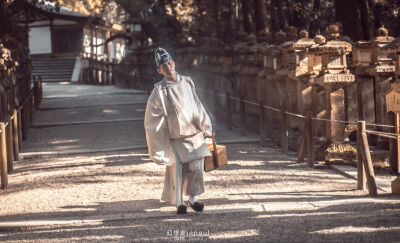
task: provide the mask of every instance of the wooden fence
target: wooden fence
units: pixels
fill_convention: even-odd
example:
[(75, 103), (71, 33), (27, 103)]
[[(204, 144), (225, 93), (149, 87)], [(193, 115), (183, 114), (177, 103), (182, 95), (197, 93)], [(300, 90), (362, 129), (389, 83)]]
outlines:
[[(301, 144), (298, 151), (297, 162), (302, 164), (307, 154), (307, 165), (313, 169), (315, 162), (314, 154), (313, 129), (313, 121), (332, 122), (339, 122), (349, 124), (352, 122), (345, 121), (322, 119), (313, 117), (312, 111), (307, 111), (306, 116), (285, 111), (285, 108), (276, 108), (264, 105), (262, 102), (258, 103), (241, 98), (231, 96), (230, 92), (226, 90), (225, 94), (216, 94), (225, 99), (225, 107), (221, 107), (226, 117), (226, 124), (228, 129), (232, 130), (233, 116), (232, 102), (239, 102), (240, 132), (242, 135), (246, 134), (246, 105), (258, 107), (259, 145), (265, 145), (265, 138), (269, 136), (266, 132), (266, 128), (270, 125), (266, 116), (266, 110), (273, 111), (276, 115), (280, 117), (281, 130), (280, 135), (281, 150), (283, 154), (288, 154), (288, 139), (289, 131), (287, 125), (289, 116), (298, 118), (303, 125), (301, 132)], [(372, 124), (361, 121), (357, 121), (357, 188), (361, 190), (368, 189), (370, 196), (377, 196), (377, 188), (373, 166), (370, 152), (368, 138), (367, 134), (371, 134), (395, 140), (400, 140), (400, 128), (392, 125)], [(382, 127), (389, 128), (396, 131), (396, 133), (391, 133), (366, 129), (367, 125), (375, 127)], [(215, 96), (215, 92), (203, 90), (210, 95)]]
[(36, 78), (34, 77), (32, 81), (33, 86), (31, 85), (26, 93), (20, 106), (16, 107), (12, 107), (15, 92), (13, 92), (13, 86), (7, 92), (0, 94), (3, 107), (8, 107), (4, 113), (0, 125), (0, 163), (1, 189), (6, 189), (8, 185), (8, 174), (13, 172), (14, 162), (19, 159), (19, 154), (22, 144), (22, 140), (24, 140), (28, 137), (29, 127), (33, 120), (33, 116), (42, 99), (42, 84), (41, 77)]

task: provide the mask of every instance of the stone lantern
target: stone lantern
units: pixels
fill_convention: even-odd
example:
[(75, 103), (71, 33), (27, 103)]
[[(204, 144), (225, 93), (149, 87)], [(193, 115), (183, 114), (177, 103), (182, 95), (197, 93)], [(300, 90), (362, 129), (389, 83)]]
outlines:
[[(304, 114), (307, 109), (310, 109), (311, 101), (311, 88), (308, 84), (308, 48), (312, 47), (315, 43), (313, 39), (309, 38), (307, 30), (302, 30), (299, 34), (300, 38), (296, 40), (284, 42), (280, 47), (282, 60), (282, 67), (275, 72), (279, 80), (282, 80), (279, 83), (281, 87), (281, 104), (286, 104), (285, 110), (293, 113)], [(289, 128), (299, 131), (301, 130), (301, 124), (296, 117), (288, 116), (288, 122)], [(294, 147), (298, 147), (299, 139), (289, 139), (289, 146)], [(299, 134), (293, 134), (295, 137), (300, 138)]]
[(394, 60), (393, 62), (392, 54), (388, 48), (389, 45), (394, 41), (393, 37), (388, 36), (388, 30), (382, 26), (377, 32), (377, 36), (369, 41), (359, 41), (354, 44), (353, 53), (353, 66), (356, 68), (357, 82), (359, 92), (368, 92), (368, 94), (358, 94), (367, 97), (372, 97), (375, 93), (374, 107), (363, 107), (363, 103), (367, 103), (363, 99), (363, 97), (359, 97), (360, 103), (358, 108), (359, 112), (359, 119), (377, 123), (380, 124), (384, 123), (386, 115), (384, 113), (384, 94), (390, 87), (395, 69)]
[[(310, 48), (308, 53), (310, 76), (310, 82), (313, 86), (313, 89), (322, 88), (325, 95), (324, 103), (325, 107), (324, 111), (320, 112), (318, 105), (318, 93), (322, 93), (317, 90), (312, 94), (313, 116), (323, 118), (330, 120), (337, 120), (344, 121), (346, 117), (345, 112), (345, 95), (344, 88), (355, 81), (355, 76), (348, 71), (346, 58), (350, 53), (352, 49), (352, 45), (348, 42), (339, 40), (339, 27), (336, 25), (329, 25), (326, 30), (328, 41), (324, 43), (324, 38), (319, 36), (316, 40), (317, 45)], [(344, 132), (345, 128), (345, 123), (341, 122), (325, 122), (325, 134), (328, 141), (328, 145), (323, 147), (325, 151), (322, 151), (326, 160), (331, 159), (349, 159), (345, 156), (341, 158), (344, 147), (347, 152), (347, 145), (341, 146), (344, 142), (345, 136)]]
[[(241, 68), (238, 74), (239, 79), (238, 88), (239, 88), (238, 92), (240, 97), (245, 97), (249, 100), (257, 102), (257, 74), (262, 68), (259, 64), (258, 46), (256, 36), (253, 34), (249, 34), (246, 39), (247, 41), (247, 46), (243, 46), (240, 51), (241, 61), (240, 59), (241, 64)], [(259, 109), (249, 105), (248, 109), (251, 113), (255, 113)]]
[[(289, 87), (293, 87), (296, 89), (292, 91), (293, 95), (288, 95), (288, 98), (292, 97), (294, 99), (291, 103), (295, 106), (293, 112), (297, 112), (304, 115), (305, 93), (310, 93), (309, 91), (303, 92), (308, 88), (304, 86), (308, 83), (308, 71), (309, 73), (308, 49), (314, 45), (315, 45), (315, 41), (308, 37), (308, 33), (305, 29), (299, 32), (300, 37), (297, 41), (291, 42), (286, 42), (281, 46), (282, 54), (282, 63), (283, 67), (287, 70), (287, 81), (286, 88), (289, 92)], [(295, 84), (293, 85), (289, 84), (291, 79)]]

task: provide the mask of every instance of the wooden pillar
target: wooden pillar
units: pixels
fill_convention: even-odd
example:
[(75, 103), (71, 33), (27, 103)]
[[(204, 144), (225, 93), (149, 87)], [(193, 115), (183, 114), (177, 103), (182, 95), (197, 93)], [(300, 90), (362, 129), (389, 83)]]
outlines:
[(231, 93), (228, 89), (226, 92), (226, 103), (227, 119), (227, 125), (229, 130), (231, 131), (232, 129), (232, 113), (231, 108), (232, 110), (231, 105)]
[(1, 129), (0, 138), (0, 160), (1, 164), (0, 165), (1, 185), (1, 189), (6, 189), (8, 185), (8, 177), (7, 158), (6, 138), (6, 131), (5, 124), (4, 122), (0, 122), (0, 131)]
[(240, 109), (241, 131), (241, 135), (244, 136), (246, 135), (245, 126), (246, 128), (245, 119), (246, 121), (245, 116), (245, 103), (243, 97), (240, 97)]
[(362, 133), (361, 135), (362, 128), (362, 124), (359, 122), (358, 121), (357, 128), (357, 189), (362, 190), (366, 190), (366, 178), (365, 169), (364, 165), (362, 161), (362, 148), (361, 148), (363, 143), (362, 142)]
[[(382, 118), (383, 114), (382, 104), (381, 100), (382, 94), (382, 90), (381, 77), (378, 75), (377, 74), (374, 78), (375, 94), (375, 122), (378, 124), (383, 124)], [(380, 127), (378, 127), (378, 130), (380, 130)]]
[(265, 141), (265, 112), (264, 103), (265, 102), (261, 101), (259, 107), (259, 126), (260, 140), (260, 144), (261, 146), (265, 146), (266, 142)]
[(365, 131), (366, 129), (366, 125), (365, 121), (359, 121), (361, 128), (362, 145), (361, 147), (362, 151), (361, 153), (366, 175), (368, 188), (370, 197), (371, 196), (377, 196), (377, 189), (376, 185), (374, 172), (368, 143), (367, 135)]
[(23, 102), (22, 111), (21, 109), (22, 115), (22, 136), (23, 140), (27, 139), (27, 135), (28, 131), (27, 126), (28, 120), (27, 103), (25, 98), (25, 101)]
[(284, 154), (288, 154), (288, 132), (287, 115), (285, 109), (283, 109), (285, 108), (281, 109), (281, 145), (282, 153)]
[(5, 126), (6, 132), (6, 140), (7, 158), (7, 169), (8, 173), (11, 173), (13, 170), (14, 153), (13, 150), (13, 139), (12, 135), (13, 133), (11, 116), (7, 115), (6, 118), (6, 128)]
[(302, 80), (298, 80), (296, 83), (297, 103), (297, 110), (298, 114), (304, 114), (304, 107), (305, 103), (304, 98), (305, 98), (303, 94), (303, 85)]
[(394, 168), (395, 169), (394, 171), (398, 176), (400, 173), (400, 139), (399, 134), (400, 136), (400, 113), (398, 112), (396, 112), (395, 115), (395, 128), (397, 136), (396, 147), (397, 153), (396, 162)]
[(18, 127), (17, 125), (18, 129), (18, 147), (20, 151), (22, 148), (22, 133), (23, 135), (22, 130), (22, 112), (21, 108), (17, 110), (18, 117), (17, 115), (18, 119)]
[(19, 160), (19, 134), (18, 129), (19, 131), (18, 124), (18, 113), (16, 109), (14, 109), (13, 112), (12, 128), (13, 138), (13, 144), (14, 160)]
[[(319, 112), (318, 107), (319, 102), (318, 101), (318, 86), (313, 85), (311, 91), (311, 103), (312, 113), (314, 117), (318, 117), (317, 116)], [(313, 121), (312, 119), (313, 127), (316, 128), (317, 128), (317, 121)], [(314, 129), (313, 131), (313, 135), (317, 135), (318, 129)]]
[(313, 115), (312, 112), (308, 111), (306, 115), (306, 122), (305, 120), (307, 130), (306, 133), (307, 155), (307, 163), (310, 168), (313, 168), (314, 166), (314, 152), (313, 133), (313, 126), (312, 119)]
[(357, 80), (357, 103), (358, 119), (361, 120), (365, 120), (363, 109), (363, 105), (362, 90), (362, 80), (361, 78)]

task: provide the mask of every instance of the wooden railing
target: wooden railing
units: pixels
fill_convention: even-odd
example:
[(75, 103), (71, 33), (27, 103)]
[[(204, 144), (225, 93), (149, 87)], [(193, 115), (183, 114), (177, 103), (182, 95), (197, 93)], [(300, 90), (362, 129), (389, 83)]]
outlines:
[(18, 106), (14, 106), (13, 99), (15, 99), (15, 88), (14, 86), (5, 92), (0, 94), (3, 103), (7, 108), (3, 114), (0, 124), (0, 163), (1, 189), (6, 189), (8, 185), (8, 174), (13, 172), (14, 166), (14, 161), (19, 160), (19, 154), (22, 144), (22, 140), (24, 140), (28, 137), (29, 127), (33, 120), (33, 116), (42, 99), (42, 84), (41, 77), (37, 78), (33, 77), (32, 84), (24, 95), (22, 103)]

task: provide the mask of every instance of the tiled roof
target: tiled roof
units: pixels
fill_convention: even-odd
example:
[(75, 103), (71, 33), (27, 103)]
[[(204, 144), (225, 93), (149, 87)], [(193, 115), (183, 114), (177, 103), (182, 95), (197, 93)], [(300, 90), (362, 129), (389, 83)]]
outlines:
[[(44, 11), (51, 13), (69, 16), (76, 17), (89, 17), (89, 15), (83, 14), (72, 10), (66, 7), (59, 5), (57, 5), (54, 3), (43, 0), (39, 0), (38, 2), (34, 4), (35, 6), (36, 7)], [(26, 1), (32, 3), (30, 2), (32, 1), (28, 0)]]

